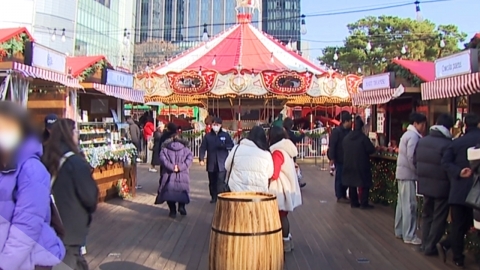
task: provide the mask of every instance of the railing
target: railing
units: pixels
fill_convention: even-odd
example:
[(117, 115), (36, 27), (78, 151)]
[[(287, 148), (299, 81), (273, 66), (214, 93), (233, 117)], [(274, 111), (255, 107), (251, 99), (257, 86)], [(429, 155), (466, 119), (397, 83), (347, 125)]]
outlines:
[[(328, 143), (329, 139), (328, 134), (324, 134), (324, 128), (320, 128), (310, 131), (306, 131), (307, 133), (301, 142), (297, 144), (298, 156), (300, 159), (320, 157), (324, 158), (326, 156), (326, 152), (328, 148)], [(204, 134), (204, 133), (195, 132), (192, 130), (187, 131), (183, 131), (184, 138), (190, 142), (190, 148), (196, 158), (199, 158), (200, 148)], [(234, 140), (236, 144), (238, 140), (237, 132), (233, 131), (226, 131)]]

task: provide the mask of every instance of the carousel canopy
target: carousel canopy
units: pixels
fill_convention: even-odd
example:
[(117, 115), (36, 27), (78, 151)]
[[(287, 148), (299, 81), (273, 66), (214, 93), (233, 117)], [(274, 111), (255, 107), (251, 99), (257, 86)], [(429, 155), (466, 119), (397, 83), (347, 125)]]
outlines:
[(12, 38), (21, 34), (25, 34), (28, 36), (29, 40), (33, 40), (33, 38), (26, 28), (25, 27), (21, 27), (19, 28), (10, 28), (0, 29), (0, 43), (3, 42), (10, 40)]
[(279, 71), (295, 71), (302, 72), (309, 71), (315, 74), (323, 74), (325, 71), (282, 44), (271, 36), (257, 29), (247, 21), (238, 19), (241, 23), (234, 26), (197, 47), (186, 52), (168, 62), (161, 63), (160, 67), (154, 70), (157, 74), (164, 74), (172, 71), (179, 72), (185, 70), (214, 70), (222, 73), (230, 71), (239, 67), (253, 72), (266, 70)]

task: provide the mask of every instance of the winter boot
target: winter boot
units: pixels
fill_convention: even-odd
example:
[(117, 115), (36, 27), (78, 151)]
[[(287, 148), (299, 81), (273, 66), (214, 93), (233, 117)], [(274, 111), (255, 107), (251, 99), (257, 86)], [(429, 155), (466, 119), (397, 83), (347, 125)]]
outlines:
[(181, 204), (179, 202), (178, 208), (178, 212), (181, 213), (179, 214), (183, 216), (187, 215), (186, 209), (185, 208), (185, 204)]

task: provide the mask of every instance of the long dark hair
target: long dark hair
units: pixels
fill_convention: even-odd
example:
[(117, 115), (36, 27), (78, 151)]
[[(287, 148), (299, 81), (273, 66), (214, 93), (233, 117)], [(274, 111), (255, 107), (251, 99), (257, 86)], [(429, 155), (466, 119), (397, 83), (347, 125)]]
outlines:
[(277, 143), (283, 139), (287, 139), (288, 137), (288, 135), (285, 129), (281, 127), (275, 126), (274, 126), (270, 128), (268, 137), (269, 145), (271, 146)]
[(50, 138), (46, 143), (44, 148), (44, 152), (42, 160), (47, 168), (51, 175), (57, 175), (60, 161), (64, 154), (65, 150), (70, 151), (79, 156), (83, 158), (77, 145), (74, 141), (73, 138), (75, 127), (76, 129), (75, 121), (68, 119), (63, 118), (56, 121), (52, 126)]
[(250, 131), (247, 137), (247, 139), (251, 141), (260, 149), (265, 151), (269, 151), (269, 147), (264, 129), (259, 126), (254, 126)]

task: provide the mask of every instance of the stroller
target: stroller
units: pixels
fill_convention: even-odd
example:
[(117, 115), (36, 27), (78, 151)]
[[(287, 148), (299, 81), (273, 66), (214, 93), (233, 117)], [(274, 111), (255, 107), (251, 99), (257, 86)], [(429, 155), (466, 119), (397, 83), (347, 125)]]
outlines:
[(305, 183), (301, 181), (303, 177), (301, 171), (301, 170), (298, 164), (296, 163), (295, 162), (295, 167), (296, 171), (299, 184), (300, 188), (302, 188), (306, 186), (306, 183)]

